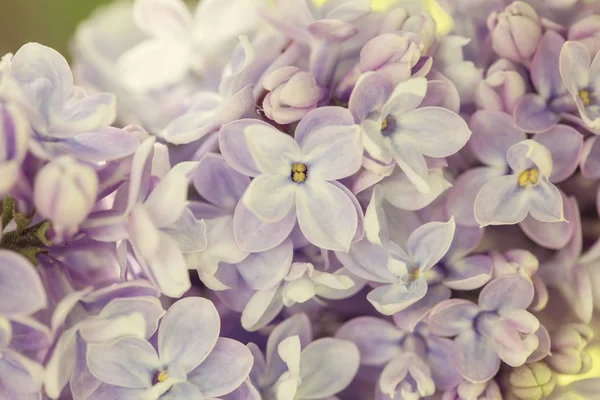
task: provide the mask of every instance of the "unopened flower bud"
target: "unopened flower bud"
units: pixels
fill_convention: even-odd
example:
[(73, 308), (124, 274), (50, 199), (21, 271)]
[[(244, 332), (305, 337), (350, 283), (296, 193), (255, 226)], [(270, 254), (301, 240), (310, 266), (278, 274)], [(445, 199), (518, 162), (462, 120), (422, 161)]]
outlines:
[(34, 203), (39, 214), (52, 222), (53, 230), (58, 237), (64, 238), (76, 233), (79, 226), (85, 219), (95, 204), (99, 184), (97, 174), (93, 168), (77, 161), (68, 156), (62, 156), (52, 161), (41, 169), (36, 177), (34, 187)]
[(488, 19), (488, 27), (491, 31), (491, 35), (493, 48), (499, 56), (503, 57), (515, 62), (521, 63), (529, 61), (535, 52), (542, 37), (542, 26), (540, 18), (534, 9), (529, 5), (523, 2), (517, 1), (508, 6), (505, 10), (499, 13), (493, 12)]
[(507, 59), (500, 59), (491, 66), (488, 70), (485, 78), (478, 85), (475, 92), (475, 102), (479, 108), (505, 112), (511, 114), (517, 101), (526, 94), (526, 89), (525, 80), (517, 66)]
[(263, 102), (263, 108), (266, 116), (270, 119), (280, 124), (288, 124), (299, 120), (310, 111), (316, 108), (317, 104), (326, 96), (327, 90), (318, 85), (315, 79), (311, 74), (300, 69), (294, 66), (286, 66), (278, 69), (269, 74), (264, 80), (263, 85), (266, 90), (270, 91), (266, 96)]
[(418, 34), (424, 46), (423, 53), (427, 53), (427, 52), (435, 42), (437, 33), (435, 20), (433, 18), (428, 12), (424, 12), (419, 15), (410, 16), (404, 21), (400, 30), (407, 32), (412, 32)]
[(509, 381), (511, 393), (517, 398), (523, 400), (540, 400), (545, 398), (551, 394), (556, 385), (555, 378), (551, 369), (544, 362), (537, 362), (532, 364), (527, 364), (514, 369), (510, 374)]
[(421, 56), (421, 46), (408, 35), (392, 34), (383, 34), (368, 41), (363, 47), (360, 54), (360, 66), (361, 72), (378, 71), (386, 75), (396, 84), (408, 80), (411, 76), (411, 70), (417, 63)]
[(594, 333), (592, 328), (585, 324), (573, 323), (562, 326), (551, 335), (551, 349), (552, 355), (546, 359), (547, 363), (554, 371), (564, 374), (579, 374), (587, 372), (592, 366), (592, 361), (586, 349), (587, 346), (594, 337)]
[(0, 176), (3, 176), (0, 180), (0, 197), (6, 195), (19, 177), (18, 171), (27, 152), (29, 135), (30, 135), (30, 126), (23, 112), (16, 106), (9, 104), (0, 104)]
[(573, 24), (570, 28), (567, 36), (569, 40), (579, 41), (581, 43), (586, 47), (592, 56), (596, 54), (600, 49), (600, 15), (595, 14), (582, 19)]

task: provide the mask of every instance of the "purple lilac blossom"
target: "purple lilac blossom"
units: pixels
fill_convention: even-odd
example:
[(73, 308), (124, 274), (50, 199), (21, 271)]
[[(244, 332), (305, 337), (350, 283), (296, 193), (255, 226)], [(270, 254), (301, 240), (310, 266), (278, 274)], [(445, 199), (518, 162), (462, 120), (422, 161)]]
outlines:
[(0, 399), (49, 399), (396, 400), (491, 400), (594, 399), (600, 392), (594, 356), (598, 341), (600, 298), (600, 244), (598, 230), (600, 161), (598, 75), (600, 3), (581, 0), (484, 1), (480, 0), (397, 1), (378, 6), (367, 0), (202, 0), (194, 7), (181, 0), (138, 0), (108, 5), (80, 25), (73, 41), (73, 70), (58, 52), (34, 42), (0, 58), (0, 343)]

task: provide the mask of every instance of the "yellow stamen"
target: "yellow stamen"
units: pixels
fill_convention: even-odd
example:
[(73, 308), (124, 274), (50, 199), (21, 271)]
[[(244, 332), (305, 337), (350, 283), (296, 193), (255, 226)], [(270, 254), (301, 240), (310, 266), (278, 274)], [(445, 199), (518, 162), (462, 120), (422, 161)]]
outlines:
[(518, 178), (518, 183), (520, 187), (525, 187), (531, 184), (533, 185), (539, 182), (539, 172), (536, 168), (532, 168), (522, 171)]
[(582, 101), (584, 105), (585, 106), (589, 106), (591, 103), (590, 95), (589, 91), (585, 89), (581, 89), (578, 93), (578, 94)]
[(293, 181), (299, 183), (305, 182), (305, 181), (307, 177), (307, 167), (305, 164), (299, 163), (293, 163), (292, 166), (292, 171), (291, 176)]
[(386, 118), (382, 121), (381, 126), (381, 130), (382, 130), (386, 129), (388, 125), (387, 118)]
[(162, 383), (168, 379), (168, 375), (169, 375), (167, 370), (164, 370), (160, 372), (157, 377), (157, 381)]
[(420, 272), (419, 268), (413, 268), (409, 273), (409, 274), (408, 278), (409, 282), (413, 282), (417, 280), (420, 276)]

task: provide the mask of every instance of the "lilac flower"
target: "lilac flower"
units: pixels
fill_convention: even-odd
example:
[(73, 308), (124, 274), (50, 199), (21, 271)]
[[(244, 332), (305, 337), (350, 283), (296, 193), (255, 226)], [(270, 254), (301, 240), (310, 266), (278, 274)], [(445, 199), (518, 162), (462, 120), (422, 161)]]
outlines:
[(95, 203), (98, 190), (98, 177), (93, 168), (88, 165), (78, 162), (67, 156), (61, 156), (48, 164), (37, 173), (34, 189), (34, 200), (36, 208), (42, 217), (50, 219), (52, 223), (52, 228), (56, 236), (57, 241), (60, 242), (74, 235), (78, 230), (80, 224), (85, 220)]
[[(123, 54), (119, 60), (118, 70), (124, 83), (133, 90), (142, 91), (161, 88), (182, 81), (190, 71), (200, 73), (207, 71), (214, 60), (210, 60), (219, 56), (220, 45), (226, 48), (240, 35), (251, 29), (258, 21), (258, 4), (245, 0), (229, 0), (225, 3), (214, 1), (206, 1), (198, 6), (193, 17), (182, 0), (137, 0), (134, 4), (133, 14), (136, 25), (149, 37)], [(217, 22), (226, 14), (229, 21), (226, 25)]]
[(40, 336), (43, 341), (49, 341), (49, 334), (46, 329), (42, 329), (41, 324), (29, 316), (46, 307), (46, 294), (40, 278), (26, 258), (14, 252), (6, 250), (0, 250), (0, 395), (5, 398), (25, 398), (29, 396), (37, 398), (42, 385), (43, 369), (39, 362), (22, 354), (20, 343), (29, 345), (30, 349), (37, 350), (45, 350), (40, 348), (35, 349), (35, 343), (25, 343), (18, 335), (29, 335), (32, 342), (36, 336)]
[(563, 83), (559, 70), (559, 62), (560, 50), (564, 44), (564, 39), (556, 32), (549, 30), (544, 35), (538, 47), (531, 63), (530, 77), (537, 94), (533, 93), (526, 94), (515, 106), (514, 112), (515, 124), (526, 131), (536, 133), (543, 132), (552, 128), (560, 119), (560, 113), (573, 111), (575, 106), (567, 89)]
[(417, 108), (424, 98), (427, 90), (426, 78), (413, 78), (394, 87), (391, 81), (383, 75), (376, 73), (363, 75), (359, 81), (350, 98), (349, 108), (355, 119), (363, 127), (363, 141), (366, 153), (381, 164), (397, 163), (410, 180), (415, 184), (419, 191), (426, 193), (430, 190), (427, 184), (428, 169), (424, 156), (440, 158), (452, 155), (465, 145), (471, 133), (463, 120), (450, 110), (438, 107), (429, 107)]
[(165, 313), (158, 299), (159, 292), (145, 281), (131, 281), (110, 286), (93, 291), (89, 288), (79, 291), (68, 293), (57, 306), (52, 317), (51, 328), (56, 340), (52, 351), (47, 358), (44, 382), (46, 394), (53, 399), (58, 398), (65, 385), (69, 382), (71, 391), (74, 395), (84, 397), (90, 396), (102, 383), (90, 375), (85, 359), (88, 345), (96, 343), (109, 343), (122, 337), (131, 337), (148, 338), (153, 335), (158, 325), (158, 320)]
[(518, 397), (537, 398), (541, 399), (546, 398), (552, 393), (556, 385), (556, 379), (552, 372), (545, 363), (541, 362), (524, 365), (512, 371), (509, 377), (510, 392)]
[(551, 334), (552, 343), (551, 354), (544, 361), (555, 371), (562, 374), (583, 374), (589, 371), (592, 367), (592, 360), (586, 348), (592, 341), (594, 337), (594, 332), (592, 328), (586, 324), (576, 323), (572, 323), (561, 326)]
[(486, 77), (478, 85), (475, 92), (475, 102), (480, 109), (484, 109), (497, 111), (501, 111), (512, 114), (516, 103), (519, 99), (525, 95), (526, 91), (525, 76), (519, 67), (506, 59), (500, 59), (489, 67), (486, 73)]
[(7, 80), (16, 83), (18, 90), (10, 85), (3, 85), (2, 92), (10, 98), (16, 98), (28, 106), (29, 120), (34, 130), (33, 140), (30, 145), (35, 154), (43, 158), (51, 158), (65, 153), (78, 158), (84, 158), (88, 161), (105, 161), (121, 158), (132, 153), (138, 145), (137, 139), (120, 129), (109, 127), (115, 118), (116, 99), (113, 95), (106, 93), (87, 95), (83, 89), (73, 85), (73, 76), (65, 59), (58, 52), (33, 42), (22, 47), (13, 57)]
[[(351, 175), (359, 169), (362, 155), (359, 130), (346, 110), (335, 107), (327, 107), (309, 113), (299, 122), (293, 139), (270, 125), (254, 120), (241, 120), (225, 125), (220, 133), (220, 148), (227, 162), (239, 172), (254, 178), (246, 190), (241, 200), (251, 213), (265, 222), (285, 225), (290, 230), (279, 230), (280, 237), (288, 236), (296, 218), (304, 236), (312, 243), (323, 248), (337, 250), (347, 250), (361, 225), (362, 213), (353, 195), (344, 187), (335, 181)], [(234, 225), (244, 226), (246, 221), (234, 221)], [(245, 218), (243, 214), (235, 214), (239, 218)], [(331, 220), (337, 221), (332, 225)]]
[(280, 124), (288, 124), (300, 120), (310, 111), (316, 108), (318, 103), (324, 99), (327, 94), (326, 89), (317, 84), (313, 76), (297, 67), (291, 66), (287, 66), (278, 69), (272, 72), (264, 78), (263, 83), (264, 88), (269, 91), (263, 102), (263, 108), (267, 117)]
[(2, 127), (0, 131), (0, 170), (0, 174), (4, 177), (0, 184), (0, 196), (6, 195), (15, 184), (20, 175), (20, 168), (22, 163), (25, 158), (27, 151), (30, 134), (30, 127), (23, 111), (13, 104), (0, 104), (0, 123)]
[(445, 392), (442, 397), (442, 400), (502, 400), (503, 398), (498, 384), (494, 379), (481, 383), (473, 383), (465, 380), (456, 387)]
[(331, 398), (348, 386), (358, 370), (360, 358), (358, 349), (355, 344), (349, 341), (332, 338), (322, 338), (313, 342), (312, 328), (309, 320), (305, 314), (300, 313), (293, 316), (278, 325), (271, 333), (267, 342), (266, 359), (257, 347), (251, 343), (249, 345), (254, 357), (254, 365), (250, 376), (253, 384), (260, 392), (263, 400), (288, 399), (293, 400), (326, 399)]
[(488, 18), (487, 24), (491, 32), (492, 45), (497, 54), (512, 61), (519, 63), (528, 63), (538, 47), (542, 37), (542, 25), (541, 20), (534, 8), (525, 2), (516, 1), (508, 6), (505, 10), (499, 13), (493, 11)]
[(432, 333), (445, 337), (454, 337), (454, 349), (453, 356), (458, 368), (465, 378), (475, 383), (482, 383), (493, 377), (499, 370), (501, 360), (513, 367), (521, 366), (537, 347), (538, 339), (535, 333), (539, 327), (539, 322), (534, 316), (525, 310), (530, 304), (533, 298), (533, 287), (527, 279), (519, 276), (505, 276), (491, 282), (480, 292), (478, 305), (466, 300), (454, 299), (442, 302), (432, 310), (429, 319), (429, 328)]
[(219, 316), (214, 306), (208, 299), (190, 297), (180, 300), (171, 306), (162, 319), (158, 332), (157, 350), (145, 339), (133, 337), (124, 337), (108, 344), (95, 344), (88, 346), (87, 361), (91, 374), (103, 383), (90, 399), (134, 397), (142, 397), (151, 399), (220, 397), (236, 389), (247, 377), (252, 365), (252, 355), (244, 345), (231, 339), (219, 338), (220, 326)]
[(462, 377), (454, 365), (451, 355), (452, 351), (452, 344), (450, 340), (429, 334), (426, 324), (421, 322), (413, 333), (409, 332), (384, 320), (373, 317), (364, 316), (352, 319), (340, 327), (336, 334), (337, 338), (348, 340), (356, 344), (360, 352), (362, 366), (374, 368), (379, 372), (379, 392), (394, 398), (393, 392), (398, 392), (399, 397), (419, 395), (423, 397), (431, 394), (431, 389), (448, 390), (461, 383)]
[[(148, 138), (137, 150), (132, 160), (129, 184), (121, 186), (113, 209), (98, 211), (92, 214), (81, 228), (90, 236), (99, 240), (110, 241), (128, 239), (127, 247), (135, 257), (138, 265), (128, 267), (137, 275), (142, 274), (156, 284), (167, 296), (179, 297), (190, 288), (189, 276), (183, 253), (199, 251), (206, 247), (206, 227), (203, 221), (198, 221), (186, 206), (187, 190), (191, 172), (198, 166), (196, 162), (180, 163), (168, 172), (168, 164), (161, 163), (160, 158), (154, 158), (154, 138)], [(158, 182), (151, 178), (153, 174), (163, 173), (163, 178)]]
[(562, 197), (558, 189), (548, 180), (552, 172), (552, 159), (550, 151), (544, 146), (533, 140), (525, 140), (510, 147), (506, 154), (506, 159), (513, 172), (512, 174), (493, 178), (480, 189), (475, 201), (475, 217), (481, 227), (494, 224), (513, 224), (523, 221), (528, 213), (534, 218), (543, 222), (559, 222), (564, 221), (564, 214)]
[[(425, 275), (447, 252), (454, 236), (455, 226), (453, 218), (446, 222), (432, 222), (422, 225), (410, 234), (405, 248), (389, 243), (387, 249), (376, 250), (378, 246), (364, 240), (355, 244), (349, 255), (339, 252), (335, 253), (343, 264), (352, 272), (365, 279), (382, 284), (370, 292), (367, 296), (367, 300), (380, 312), (386, 315), (391, 315), (405, 309), (424, 297), (427, 292), (427, 280)], [(365, 262), (353, 259), (360, 256), (377, 257)], [(368, 266), (366, 272), (362, 265)]]
[(600, 46), (597, 41), (598, 34), (600, 31), (600, 18), (596, 15), (590, 15), (580, 19), (572, 24), (569, 28), (567, 35), (568, 41), (576, 41), (584, 45), (588, 50), (590, 54), (595, 54), (600, 50)]
[(568, 41), (563, 45), (560, 55), (560, 71), (564, 84), (569, 92), (572, 96), (582, 118), (586, 125), (593, 129), (600, 129), (600, 99), (598, 98), (600, 91), (600, 58), (597, 54), (592, 61), (589, 53), (585, 46), (578, 42), (572, 41)]

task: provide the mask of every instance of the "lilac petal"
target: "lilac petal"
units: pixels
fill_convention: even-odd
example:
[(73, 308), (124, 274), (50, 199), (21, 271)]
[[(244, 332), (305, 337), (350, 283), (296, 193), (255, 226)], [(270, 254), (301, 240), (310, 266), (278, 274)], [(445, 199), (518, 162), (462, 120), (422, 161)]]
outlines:
[[(347, 193), (330, 183), (308, 180), (296, 193), (296, 206), (299, 226), (305, 237), (313, 244), (326, 249), (347, 252), (358, 228), (358, 219), (353, 201), (349, 198)], [(335, 220), (335, 224), (330, 223)]]
[(531, 79), (535, 88), (542, 98), (547, 99), (554, 95), (561, 94), (566, 91), (560, 75), (559, 61), (560, 55), (560, 50), (565, 42), (564, 38), (558, 33), (549, 29), (544, 35), (532, 60), (531, 69)]
[(557, 124), (560, 119), (560, 116), (549, 109), (545, 100), (541, 97), (535, 94), (530, 93), (522, 97), (515, 105), (514, 113), (515, 123), (516, 126), (528, 132), (539, 133), (549, 130)]
[(133, 8), (133, 18), (136, 24), (143, 32), (152, 37), (174, 38), (184, 38), (188, 35), (188, 31), (192, 25), (192, 19), (189, 11), (183, 3), (166, 0), (142, 0), (136, 2)]
[(181, 382), (173, 385), (167, 392), (160, 396), (160, 400), (175, 400), (184, 399), (201, 398), (202, 394), (197, 386), (189, 382)]
[(154, 153), (155, 137), (150, 137), (143, 142), (142, 142), (134, 154), (132, 159), (131, 166), (129, 187), (127, 203), (127, 209), (131, 209), (137, 202), (142, 201), (146, 197), (149, 190), (151, 174), (152, 162)]
[(594, 180), (600, 178), (600, 141), (596, 136), (589, 138), (585, 141), (582, 152), (580, 162), (580, 166), (581, 172), (584, 178)]
[(308, 113), (298, 124), (294, 133), (294, 137), (298, 143), (302, 146), (309, 133), (317, 131), (330, 126), (347, 126), (355, 124), (351, 113), (347, 109), (340, 107), (320, 107)]
[(548, 330), (540, 323), (539, 328), (536, 332), (536, 335), (538, 339), (538, 346), (536, 350), (528, 357), (526, 363), (533, 363), (542, 360), (551, 354), (550, 347), (551, 349), (551, 339)]
[(281, 286), (265, 291), (258, 291), (248, 300), (246, 306), (243, 311), (241, 317), (241, 323), (243, 328), (250, 332), (255, 331), (263, 327), (273, 320), (279, 313), (283, 307), (282, 292)]
[(106, 93), (98, 93), (87, 96), (83, 93), (81, 98), (73, 93), (60, 111), (51, 117), (51, 136), (59, 137), (63, 135), (63, 132), (89, 132), (110, 125), (114, 122), (116, 115), (116, 98), (114, 94)]
[(192, 383), (199, 389), (203, 396), (210, 397), (219, 397), (231, 392), (241, 385), (243, 381), (247, 378), (253, 363), (253, 358), (251, 352), (243, 345), (235, 340), (224, 338), (219, 338), (210, 354), (200, 365), (188, 374), (188, 381)]
[(396, 86), (393, 92), (381, 111), (382, 116), (386, 116), (393, 114), (398, 117), (405, 115), (412, 110), (419, 106), (425, 96), (427, 88), (427, 80), (422, 77), (418, 78), (414, 78), (404, 82), (402, 82)]
[(300, 373), (301, 383), (298, 388), (297, 396), (306, 399), (320, 399), (332, 396), (343, 390), (350, 384), (357, 372), (360, 362), (360, 355), (357, 346), (349, 341), (330, 338), (322, 338), (310, 344), (302, 350), (300, 361)]
[(293, 252), (293, 245), (291, 240), (288, 239), (273, 249), (258, 253), (251, 253), (243, 260), (236, 265), (236, 267), (248, 286), (254, 290), (263, 290), (270, 289), (282, 281), (289, 271), (292, 262)]
[(405, 309), (417, 302), (424, 297), (427, 291), (427, 283), (423, 278), (417, 279), (408, 289), (403, 283), (396, 283), (380, 286), (370, 292), (367, 296), (367, 300), (381, 313), (385, 315), (392, 315)]
[(216, 131), (219, 127), (217, 116), (220, 111), (225, 106), (224, 100), (220, 95), (210, 92), (200, 92), (194, 96), (193, 103), (186, 113), (172, 120), (164, 129), (161, 133), (165, 140), (170, 143), (178, 145), (191, 143), (203, 138), (208, 134)]
[(1, 295), (0, 304), (0, 315), (7, 316), (15, 316), (31, 314), (41, 309), (46, 307), (46, 294), (40, 278), (33, 267), (26, 258), (14, 252), (6, 250), (0, 250), (0, 291)]
[(552, 155), (553, 166), (552, 173), (549, 177), (550, 181), (554, 183), (560, 182), (572, 175), (577, 168), (583, 148), (583, 135), (571, 127), (564, 125), (557, 125), (549, 131), (536, 135), (535, 140), (549, 149)]
[(368, 73), (361, 76), (356, 85), (350, 97), (348, 108), (352, 113), (356, 122), (359, 123), (365, 120), (370, 113), (375, 110), (381, 109), (390, 96), (394, 89), (392, 82), (385, 75), (377, 73)]
[(427, 293), (422, 299), (402, 311), (398, 312), (393, 315), (393, 319), (396, 325), (400, 328), (407, 331), (412, 332), (419, 322), (423, 321), (429, 314), (432, 309), (438, 304), (446, 300), (450, 299), (451, 295), (450, 289), (443, 285), (435, 285), (429, 286)]
[(514, 224), (522, 221), (527, 216), (528, 210), (528, 191), (520, 188), (517, 182), (517, 176), (513, 175), (508, 175), (495, 178), (491, 180), (483, 186), (477, 195), (475, 202), (475, 217), (480, 226), (510, 224)]
[(264, 122), (250, 119), (243, 119), (223, 125), (219, 133), (219, 147), (223, 156), (229, 165), (237, 171), (245, 175), (252, 177), (259, 175), (261, 173), (258, 168), (248, 147), (244, 133), (247, 127), (260, 125), (261, 129), (268, 130), (274, 129), (272, 126)]
[(62, 390), (69, 381), (75, 370), (76, 352), (76, 339), (77, 327), (72, 327), (62, 332), (55, 344), (51, 355), (50, 355), (45, 367), (44, 382), (45, 390), (49, 397), (55, 399), (59, 397)]
[[(102, 310), (98, 316), (106, 325), (112, 325), (112, 332), (108, 332), (110, 336), (102, 336), (99, 330), (95, 331), (86, 326), (93, 320), (88, 320), (80, 328), (80, 335), (87, 341), (109, 341), (114, 339), (119, 336), (138, 336), (141, 338), (150, 338), (155, 332), (158, 327), (158, 322), (163, 316), (165, 312), (160, 302), (156, 297), (146, 296), (137, 296), (133, 297), (116, 298), (110, 301)], [(126, 316), (131, 316), (136, 315), (142, 316), (143, 326), (137, 326), (129, 327), (116, 324), (111, 324), (111, 320)], [(87, 329), (88, 335), (84, 334)]]
[(274, 223), (280, 221), (293, 210), (295, 196), (298, 186), (288, 175), (261, 175), (253, 179), (248, 187), (241, 200), (247, 208), (263, 221), (269, 223)]
[(36, 362), (10, 349), (3, 349), (2, 359), (0, 359), (0, 374), (3, 378), (3, 383), (8, 389), (18, 393), (30, 391), (32, 392), (39, 391), (41, 387), (44, 370), (42, 366)]
[(443, 283), (448, 287), (454, 290), (473, 290), (481, 287), (490, 281), (492, 275), (493, 261), (488, 255), (474, 255), (464, 258), (449, 262), (447, 266), (449, 273)]
[(429, 106), (446, 108), (458, 114), (460, 107), (460, 97), (456, 86), (449, 80), (440, 74), (435, 80), (429, 80), (427, 83), (427, 93), (420, 105), (423, 107), (431, 107)]
[(171, 40), (151, 39), (143, 42), (129, 49), (119, 57), (117, 65), (117, 72), (128, 88), (134, 91), (142, 92), (155, 89), (160, 89), (174, 83), (181, 82), (189, 71), (189, 48)]
[(466, 227), (461, 225), (457, 225), (453, 241), (447, 254), (444, 258), (448, 263), (465, 257), (473, 252), (480, 244), (484, 235), (484, 230), (477, 227)]
[[(47, 326), (34, 319), (27, 317), (22, 317), (12, 316), (9, 321), (5, 320), (11, 333), (7, 338), (7, 332), (3, 333), (1, 331), (6, 328), (0, 328), (0, 345), (7, 346), (9, 342), (5, 340), (10, 338), (10, 344), (13, 348), (22, 352), (31, 351), (37, 351), (47, 349), (51, 346), (51, 333)], [(0, 321), (0, 326), (3, 324)]]
[(194, 187), (202, 197), (211, 203), (227, 210), (233, 210), (243, 195), (250, 182), (248, 178), (230, 167), (222, 156), (212, 153), (207, 153), (201, 160), (197, 169), (194, 173), (192, 180)]
[(91, 400), (110, 400), (114, 399), (131, 400), (137, 400), (146, 393), (146, 389), (140, 389), (128, 388), (106, 384), (102, 384), (88, 399)]
[(520, 224), (520, 226), (527, 236), (536, 243), (544, 247), (551, 249), (558, 250), (566, 246), (574, 232), (575, 227), (573, 223), (567, 222), (574, 220), (574, 213), (578, 212), (576, 206), (573, 202), (568, 200), (563, 192), (561, 192), (564, 206), (564, 216), (567, 221), (549, 223), (539, 221), (529, 214)]
[(385, 137), (394, 159), (402, 170), (407, 176), (410, 181), (416, 186), (418, 190), (424, 193), (428, 193), (430, 189), (427, 182), (428, 170), (426, 162), (423, 156), (414, 144), (414, 143), (404, 140), (401, 136), (397, 135), (390, 139)]
[(447, 222), (429, 222), (416, 229), (410, 236), (407, 243), (408, 251), (412, 260), (418, 264), (418, 267), (423, 273), (434, 266), (447, 252), (452, 242), (456, 226), (453, 217)]
[(279, 324), (271, 333), (267, 342), (266, 357), (267, 364), (266, 371), (264, 378), (264, 382), (266, 386), (274, 384), (281, 375), (287, 368), (284, 362), (277, 351), (279, 344), (288, 338), (297, 335), (300, 341), (301, 347), (305, 347), (313, 340), (311, 323), (305, 313), (298, 313)]
[(468, 330), (472, 327), (474, 319), (478, 313), (478, 309), (476, 305), (470, 301), (459, 299), (453, 299), (444, 301), (438, 305), (432, 310), (428, 320), (428, 325), (430, 332), (440, 336), (448, 337), (452, 337)]
[(330, 126), (321, 130), (313, 131), (305, 136), (302, 145), (303, 160), (309, 168), (310, 179), (316, 179), (330, 181), (341, 179), (350, 176), (360, 169), (362, 160), (363, 148), (361, 141), (361, 132), (358, 125), (346, 126)]
[(506, 153), (511, 146), (520, 142), (527, 138), (524, 132), (515, 126), (512, 117), (508, 114), (502, 112), (487, 110), (478, 110), (469, 121), (469, 125), (473, 132), (469, 145), (475, 156), (482, 162), (488, 165), (501, 168), (505, 168), (506, 164)]
[(414, 184), (409, 180), (407, 175), (399, 168), (395, 168), (391, 175), (380, 182), (384, 192), (385, 199), (391, 204), (396, 207), (407, 210), (419, 210), (425, 207), (431, 203), (447, 189), (451, 187), (450, 183), (444, 179), (443, 175), (441, 170), (430, 170), (428, 175), (427, 184), (429, 188), (429, 193), (423, 193), (418, 191)]
[(267, 128), (262, 124), (255, 124), (244, 127), (244, 136), (248, 150), (261, 173), (278, 175), (280, 174), (289, 175), (291, 163), (300, 161), (301, 152), (297, 142), (291, 136), (287, 135), (271, 126)]
[(177, 221), (161, 230), (177, 243), (178, 248), (184, 253), (192, 253), (204, 250), (207, 247), (206, 224), (204, 220), (197, 220), (190, 209), (186, 207)]
[(161, 361), (166, 364), (175, 363), (188, 372), (194, 369), (209, 355), (218, 339), (220, 328), (220, 317), (213, 303), (207, 299), (196, 297), (190, 297), (179, 300), (171, 306), (162, 320), (158, 335), (158, 349)]
[(526, 335), (532, 334), (536, 332), (540, 328), (540, 324), (538, 320), (534, 315), (523, 309), (517, 310), (507, 310), (500, 312), (500, 314), (504, 320), (508, 322), (516, 329), (520, 332)]
[(356, 344), (360, 353), (361, 365), (365, 365), (382, 366), (395, 356), (401, 352), (400, 341), (405, 335), (392, 324), (384, 320), (373, 317), (365, 316), (352, 319), (340, 327), (336, 333), (335, 338), (351, 341)]
[(240, 201), (235, 210), (233, 220), (233, 232), (237, 245), (243, 250), (249, 252), (259, 252), (269, 250), (282, 243), (290, 234), (296, 223), (296, 215), (295, 210), (291, 210), (284, 218), (275, 223), (267, 223), (261, 220)]
[(448, 191), (446, 199), (448, 214), (453, 216), (459, 224), (469, 227), (479, 227), (479, 224), (475, 217), (475, 202), (478, 195), (484, 185), (493, 179), (502, 176), (505, 171), (499, 168), (477, 167), (468, 170), (461, 174)]
[(133, 153), (139, 145), (138, 139), (121, 129), (110, 127), (104, 127), (97, 130), (82, 133), (70, 138), (44, 142), (40, 144), (46, 156), (53, 158), (67, 154), (79, 159), (93, 162), (110, 161), (123, 158)]
[(508, 310), (521, 309), (525, 309), (531, 304), (534, 294), (533, 284), (527, 279), (518, 275), (507, 275), (494, 280), (484, 287), (479, 296), (479, 305), (482, 310), (497, 310), (504, 309)]
[(428, 351), (428, 357), (427, 361), (431, 368), (431, 375), (438, 389), (443, 390), (448, 390), (458, 385), (463, 379), (462, 375), (454, 365), (453, 354), (453, 344), (451, 340), (444, 338), (439, 338), (434, 336), (430, 336), (427, 341)]
[(151, 344), (144, 340), (126, 337), (117, 341), (110, 345), (101, 345), (97, 344), (88, 346), (87, 361), (90, 371), (95, 377), (103, 382), (114, 385), (130, 388), (149, 388), (152, 384), (152, 380), (155, 373), (160, 369), (161, 365), (154, 349)]
[[(355, 235), (352, 240), (353, 243), (358, 241), (362, 239), (365, 235), (365, 226), (364, 215), (362, 207), (358, 200), (352, 192), (345, 186), (341, 183), (336, 181), (332, 181), (331, 183), (338, 188), (343, 191), (352, 202), (354, 206), (357, 217), (357, 227)], [(302, 240), (307, 243), (307, 239), (305, 237), (301, 237)]]
[(414, 110), (402, 116), (398, 121), (401, 128), (401, 135), (411, 141), (420, 152), (425, 155), (438, 158), (450, 156), (462, 148), (467, 142), (472, 133), (463, 119), (451, 111), (440, 107), (426, 107)]
[(562, 195), (558, 188), (543, 178), (538, 185), (534, 187), (530, 194), (529, 201), (529, 213), (536, 219), (543, 222), (561, 222), (565, 221)]
[(492, 378), (498, 371), (500, 367), (500, 359), (496, 354), (493, 346), (492, 339), (478, 334), (475, 331), (469, 330), (458, 335), (454, 342), (454, 357), (457, 367), (466, 379), (474, 383), (479, 383), (484, 382)]
[(566, 87), (573, 96), (578, 95), (578, 90), (585, 88), (589, 85), (589, 69), (591, 62), (590, 54), (585, 46), (579, 42), (575, 41), (567, 41), (563, 46), (560, 51), (559, 67), (561, 76)]
[(388, 251), (382, 247), (372, 243), (367, 240), (363, 240), (354, 243), (348, 253), (336, 251), (336, 256), (343, 265), (351, 272), (362, 278), (372, 282), (385, 283), (394, 282), (396, 278), (387, 267), (389, 260)]

